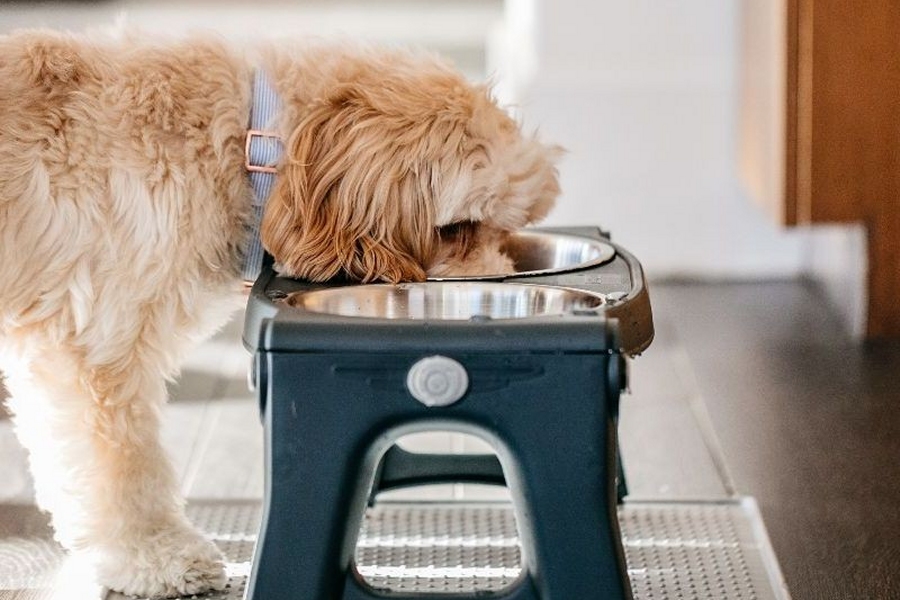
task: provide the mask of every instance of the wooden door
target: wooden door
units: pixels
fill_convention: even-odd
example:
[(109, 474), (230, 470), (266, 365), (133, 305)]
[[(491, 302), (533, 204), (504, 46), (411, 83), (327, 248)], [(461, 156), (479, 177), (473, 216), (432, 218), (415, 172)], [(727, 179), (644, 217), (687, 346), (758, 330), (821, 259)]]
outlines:
[(743, 68), (741, 169), (753, 193), (777, 221), (787, 226), (818, 223), (863, 222), (868, 232), (868, 293), (867, 338), (900, 337), (900, 0), (742, 0)]

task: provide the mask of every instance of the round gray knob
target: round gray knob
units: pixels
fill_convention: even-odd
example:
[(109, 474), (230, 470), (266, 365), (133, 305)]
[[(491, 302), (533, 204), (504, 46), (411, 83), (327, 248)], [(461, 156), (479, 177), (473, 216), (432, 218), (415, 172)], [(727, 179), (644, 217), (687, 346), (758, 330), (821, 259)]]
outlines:
[(412, 396), (426, 406), (447, 406), (456, 402), (466, 393), (469, 383), (468, 375), (465, 369), (459, 362), (444, 356), (430, 356), (422, 359), (415, 363), (409, 370), (406, 381), (407, 388)]

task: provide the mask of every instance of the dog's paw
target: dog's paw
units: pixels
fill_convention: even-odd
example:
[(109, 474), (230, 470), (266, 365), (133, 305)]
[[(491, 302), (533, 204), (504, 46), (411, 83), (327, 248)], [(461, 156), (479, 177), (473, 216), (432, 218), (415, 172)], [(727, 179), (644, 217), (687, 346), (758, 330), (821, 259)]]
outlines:
[(164, 530), (148, 537), (138, 537), (128, 540), (121, 546), (100, 552), (97, 562), (97, 577), (100, 582), (111, 590), (131, 596), (146, 598), (169, 598), (199, 594), (209, 591), (224, 589), (227, 581), (221, 554), (214, 544), (189, 527), (177, 527)]

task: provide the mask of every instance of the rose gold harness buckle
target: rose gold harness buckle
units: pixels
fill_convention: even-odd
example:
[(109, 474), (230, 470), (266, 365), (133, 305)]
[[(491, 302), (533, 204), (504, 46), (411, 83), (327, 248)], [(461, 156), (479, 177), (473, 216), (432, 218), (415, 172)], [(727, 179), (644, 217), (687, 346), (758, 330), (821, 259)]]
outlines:
[(255, 165), (251, 163), (250, 152), (251, 144), (254, 137), (265, 138), (274, 138), (280, 141), (280, 136), (274, 132), (252, 129), (247, 131), (245, 147), (245, 169), (249, 172), (253, 172), (268, 173), (272, 174), (277, 173), (277, 168), (273, 166)]

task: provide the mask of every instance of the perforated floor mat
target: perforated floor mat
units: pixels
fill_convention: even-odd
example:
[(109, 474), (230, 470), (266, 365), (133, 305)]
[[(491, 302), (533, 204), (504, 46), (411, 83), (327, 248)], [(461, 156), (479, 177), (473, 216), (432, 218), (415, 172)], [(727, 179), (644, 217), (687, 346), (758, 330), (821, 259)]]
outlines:
[[(755, 504), (749, 499), (731, 502), (699, 502), (685, 503), (629, 502), (620, 508), (619, 515), (634, 600), (789, 600)], [(511, 506), (501, 503), (403, 503), (383, 503), (368, 512), (355, 556), (359, 573), (375, 588), (422, 594), (500, 591), (513, 583), (520, 574), (520, 549)], [(188, 507), (189, 516), (221, 548), (227, 559), (229, 586), (225, 591), (204, 597), (221, 600), (242, 600), (249, 574), (260, 511), (258, 501), (196, 502)], [(0, 598), (54, 599), (53, 577), (46, 569), (59, 569), (59, 551), (43, 543), (26, 544), (19, 540), (14, 562), (0, 561)], [(126, 598), (111, 593), (108, 600)], [(4, 540), (0, 540), (0, 558), (3, 554)]]
[[(635, 600), (786, 600), (787, 595), (756, 508), (752, 501), (721, 503), (628, 503), (618, 511), (629, 573)], [(520, 572), (520, 551), (512, 509), (507, 505), (398, 504), (381, 506), (369, 512), (356, 553), (358, 571), (376, 589), (423, 593), (457, 593), (479, 591), (499, 591), (514, 583)]]
[(513, 511), (508, 505), (386, 504), (369, 511), (358, 542), (356, 556), (357, 570), (373, 588), (404, 592), (430, 592), (455, 593), (502, 590), (515, 582), (521, 571), (520, 548)]

